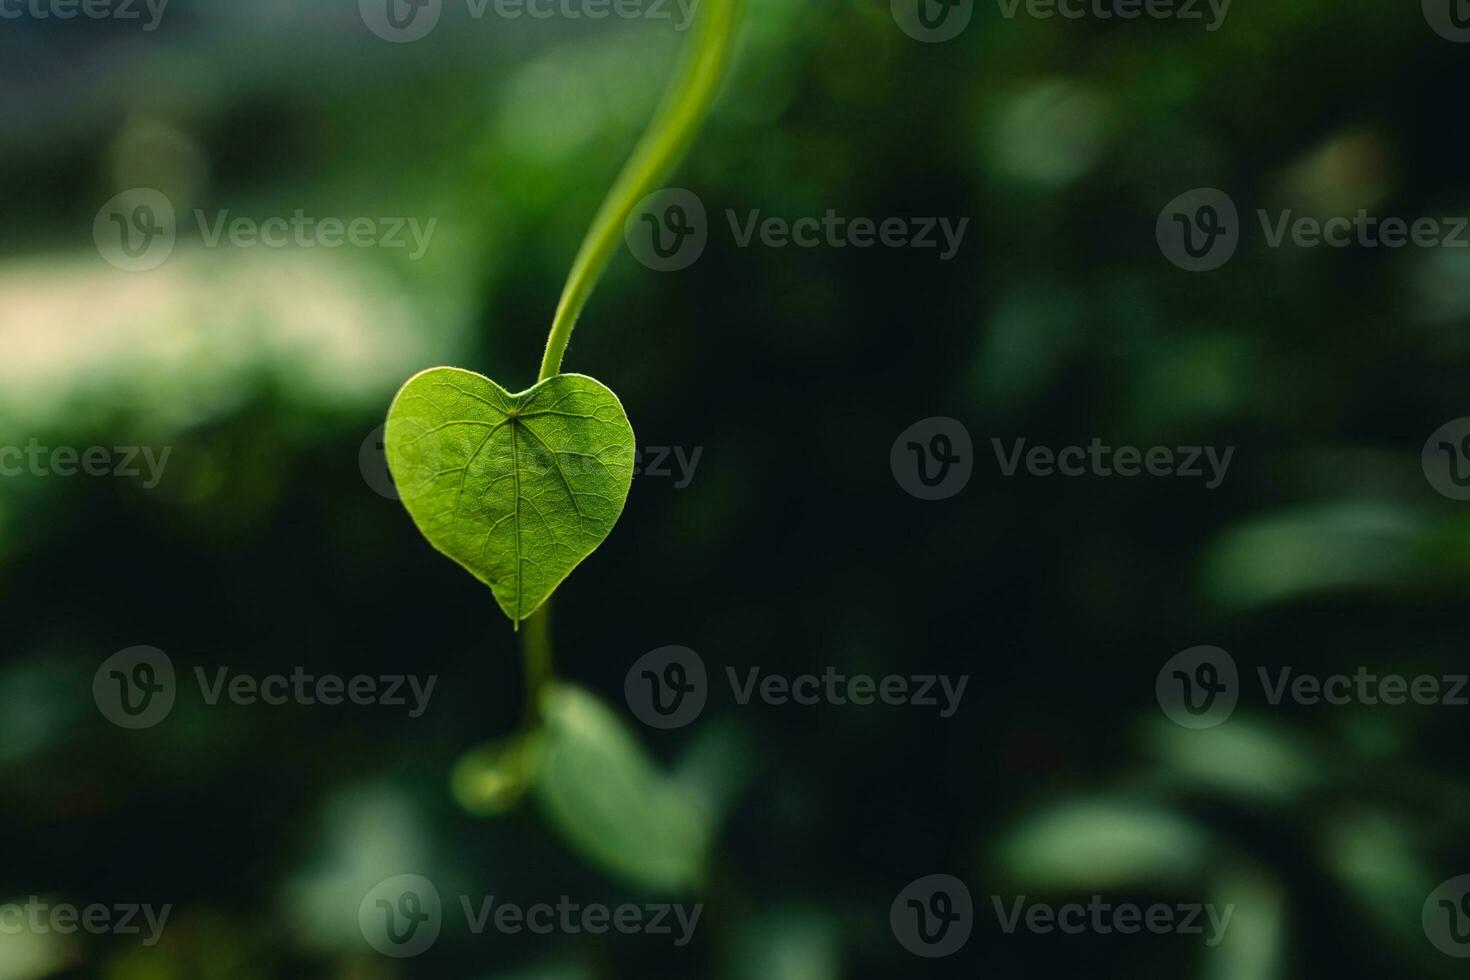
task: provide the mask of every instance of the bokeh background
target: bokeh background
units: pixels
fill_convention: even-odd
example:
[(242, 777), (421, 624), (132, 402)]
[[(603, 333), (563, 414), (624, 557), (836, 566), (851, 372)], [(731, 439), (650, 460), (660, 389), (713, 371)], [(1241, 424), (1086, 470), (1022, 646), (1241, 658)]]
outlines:
[[(1439, 37), (1412, 3), (1238, 0), (1217, 32), (1196, 21), (1007, 18), (986, 2), (954, 41), (920, 44), (897, 27), (886, 0), (753, 0), (724, 97), (673, 183), (697, 192), (711, 213), (709, 248), (688, 270), (660, 274), (621, 251), (579, 327), (565, 365), (617, 390), (643, 445), (703, 449), (693, 481), (639, 476), (615, 533), (557, 593), (553, 634), (559, 675), (598, 699), (658, 775), (697, 799), (708, 844), (697, 883), (673, 896), (583, 849), (534, 799), (492, 808), (462, 778), (467, 754), (513, 732), (523, 709), (521, 643), (482, 586), (433, 551), (363, 465), (393, 393), (416, 370), (448, 362), (527, 386), (578, 239), (656, 102), (683, 37), (659, 21), (475, 20), (451, 3), (434, 34), (410, 45), (379, 40), (347, 0), (173, 0), (156, 31), (117, 21), (0, 20), (0, 445), (172, 447), (164, 478), (0, 477), (0, 901), (172, 903), (164, 939), (0, 934), (0, 979), (725, 977), (803, 980), (904, 975), (1282, 977), (1450, 976), (1461, 968), (1425, 938), (1420, 907), (1437, 883), (1470, 870), (1466, 707), (1267, 704), (1254, 671), (1462, 673), (1470, 520), (1424, 478), (1419, 451), (1433, 430), (1468, 411), (1470, 249), (1268, 248), (1253, 213), (1470, 215), (1461, 113), (1470, 49)], [(415, 960), (380, 957), (358, 931), (358, 902), (376, 882), (407, 871), (430, 877), (443, 893), (533, 902), (704, 902), (697, 937), (470, 935), (461, 922)], [(720, 682), (697, 723), (664, 733), (639, 725), (622, 698), (633, 661), (667, 643), (696, 649), (712, 671), (970, 674), (963, 708), (737, 706)], [(113, 727), (93, 703), (92, 676), (110, 654), (143, 643), (166, 651), (179, 671), (438, 675), (431, 708), (207, 705), (188, 682), (166, 722), (139, 732)], [(205, 248), (188, 217), (165, 264), (133, 274), (104, 262), (91, 231), (103, 202), (130, 187), (157, 187), (181, 214), (399, 216), (438, 221), (429, 250)], [(1197, 936), (1005, 935), (989, 898), (1085, 902), (1096, 893), (1117, 901), (1234, 903), (1227, 941), (1211, 949)], [(1185, 479), (1002, 476), (989, 440), (1084, 446), (1093, 436), (1115, 445), (1237, 447), (1220, 488)], [(738, 247), (723, 215), (970, 218), (953, 261), (924, 250)], [(1226, 724), (1194, 732), (1170, 723), (1155, 700), (1155, 676), (1170, 655), (1201, 643), (1226, 648), (1250, 682)], [(965, 880), (977, 906), (974, 934), (959, 954), (930, 962), (905, 952), (888, 927), (889, 902), (914, 878), (942, 871)], [(1186, 273), (1160, 254), (1154, 223), (1167, 201), (1201, 185), (1226, 190), (1245, 219), (1240, 251), (1217, 272)], [(959, 496), (928, 503), (905, 494), (888, 468), (894, 438), (927, 416), (956, 417), (975, 439), (975, 476)]]

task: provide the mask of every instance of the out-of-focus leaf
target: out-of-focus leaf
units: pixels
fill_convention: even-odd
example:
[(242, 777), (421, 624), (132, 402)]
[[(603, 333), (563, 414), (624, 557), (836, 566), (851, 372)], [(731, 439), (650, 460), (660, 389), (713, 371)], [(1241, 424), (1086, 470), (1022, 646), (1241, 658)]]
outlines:
[(411, 798), (393, 788), (377, 786), (352, 789), (333, 798), (324, 810), (315, 852), (285, 885), (282, 899), (290, 932), (303, 946), (319, 951), (361, 950), (363, 939), (355, 912), (364, 895), (383, 880), (412, 868), (439, 877), (432, 868), (428, 827)]
[(458, 761), (451, 776), (452, 791), (457, 801), (469, 812), (484, 816), (503, 814), (516, 806), (533, 783), (543, 758), (544, 740), (542, 733), (537, 732), (501, 739), (470, 751)]
[(1215, 890), (1211, 902), (1217, 916), (1230, 915), (1223, 925), (1221, 941), (1201, 958), (1203, 980), (1277, 980), (1282, 974), (1282, 956), (1286, 925), (1285, 897), (1279, 884), (1259, 871), (1239, 870), (1228, 874)]
[(590, 980), (597, 975), (593, 969), (580, 963), (556, 961), (518, 970), (493, 974), (486, 980)]
[(1416, 831), (1382, 811), (1352, 810), (1326, 814), (1328, 824), (1323, 845), (1328, 866), (1366, 913), (1368, 921), (1377, 932), (1430, 961), (1442, 962), (1445, 958), (1426, 941), (1421, 922), (1422, 904), (1440, 879), (1430, 872), (1416, 846)]
[(1249, 607), (1289, 601), (1304, 595), (1345, 590), (1405, 586), (1413, 583), (1420, 569), (1426, 523), (1400, 507), (1358, 502), (1320, 506), (1266, 517), (1231, 530), (1209, 550), (1204, 565), (1204, 590), (1226, 606)]
[(784, 908), (753, 919), (744, 924), (733, 948), (733, 960), (730, 975), (736, 980), (834, 980), (841, 974), (838, 953), (840, 946), (837, 924), (827, 915), (817, 910), (802, 908)]
[(676, 778), (700, 799), (709, 813), (717, 819), (744, 788), (751, 777), (753, 768), (752, 751), (745, 734), (734, 724), (721, 721), (700, 728), (693, 744), (679, 761)]
[(988, 137), (986, 149), (995, 168), (1011, 180), (1050, 186), (1065, 186), (1083, 176), (1094, 166), (1104, 150), (1115, 122), (1111, 105), (1102, 91), (1068, 79), (1050, 79), (1032, 86), (1010, 98), (1003, 106), (999, 119)]
[(63, 966), (67, 958), (66, 947), (62, 937), (53, 932), (42, 933), (23, 930), (18, 932), (0, 932), (0, 980), (35, 980), (52, 975)]
[(1156, 752), (1175, 775), (1194, 787), (1231, 794), (1258, 802), (1279, 802), (1291, 799), (1321, 781), (1322, 761), (1289, 732), (1251, 719), (1237, 716), (1212, 729), (1188, 730), (1161, 720), (1151, 730), (1151, 741)]
[(1081, 798), (1059, 803), (1033, 815), (1000, 842), (997, 854), (1007, 874), (1024, 887), (1059, 889), (1106, 889), (1146, 880), (1189, 878), (1200, 870), (1209, 844), (1206, 832), (1179, 813), (1147, 802), (1116, 798)]
[(590, 693), (569, 685), (554, 685), (543, 697), (546, 737), (545, 757), (533, 788), (547, 816), (565, 839), (589, 860), (609, 872), (656, 892), (679, 892), (694, 886), (703, 875), (713, 824), (697, 796), (680, 783), (662, 775), (618, 717)]

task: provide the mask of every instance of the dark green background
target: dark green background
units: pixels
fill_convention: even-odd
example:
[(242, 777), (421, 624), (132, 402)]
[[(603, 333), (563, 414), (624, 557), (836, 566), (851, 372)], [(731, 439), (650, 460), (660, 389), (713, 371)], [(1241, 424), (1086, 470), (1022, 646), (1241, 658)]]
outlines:
[[(0, 444), (174, 446), (164, 481), (0, 477), (0, 899), (174, 904), (163, 944), (72, 937), (55, 946), (0, 935), (0, 976), (138, 978), (700, 976), (807, 979), (925, 975), (1269, 978), (1455, 974), (1419, 928), (1420, 904), (1436, 884), (1468, 870), (1465, 707), (1270, 706), (1251, 683), (1229, 723), (1202, 733), (1169, 724), (1153, 697), (1156, 671), (1177, 650), (1208, 643), (1229, 649), (1242, 670), (1461, 672), (1470, 522), (1424, 480), (1418, 454), (1431, 431), (1468, 411), (1470, 249), (1268, 249), (1254, 210), (1412, 217), (1470, 214), (1463, 105), (1470, 49), (1435, 35), (1414, 3), (1237, 0), (1218, 32), (1199, 22), (1007, 19), (981, 2), (966, 33), (943, 45), (915, 43), (878, 1), (755, 0), (723, 101), (673, 183), (699, 193), (711, 213), (710, 247), (687, 271), (657, 274), (621, 251), (577, 331), (565, 365), (618, 391), (643, 446), (704, 447), (692, 485), (640, 477), (614, 534), (556, 595), (557, 669), (623, 712), (623, 674), (647, 650), (678, 643), (737, 671), (970, 674), (963, 709), (735, 706), (721, 686), (695, 726), (637, 737), (666, 764), (715, 737), (736, 788), (722, 820), (697, 940), (682, 951), (650, 937), (471, 936), (453, 929), (420, 959), (383, 960), (349, 929), (364, 889), (391, 873), (423, 872), (453, 893), (616, 904), (648, 897), (576, 855), (530, 806), (493, 820), (467, 815), (449, 792), (455, 760), (514, 726), (522, 704), (518, 643), (485, 589), (426, 545), (399, 504), (372, 492), (358, 452), (404, 378), (452, 362), (519, 388), (531, 383), (559, 289), (581, 235), (653, 105), (681, 39), (662, 24), (446, 20), (423, 42), (390, 46), (365, 30), (353, 3), (173, 2), (156, 33), (117, 23), (0, 21)], [(201, 249), (192, 227), (162, 269), (129, 276), (102, 262), (90, 239), (96, 209), (120, 189), (157, 186), (186, 212), (438, 217), (430, 253)], [(89, 691), (102, 659), (137, 643), (165, 649), (179, 669), (438, 674), (431, 709), (206, 706), (190, 691), (157, 729), (124, 733), (100, 717)], [(1228, 942), (1211, 950), (1198, 937), (1003, 935), (988, 896), (1083, 902), (1097, 892), (1119, 900), (1235, 902)], [(1002, 477), (989, 440), (1085, 445), (1094, 435), (1112, 444), (1236, 446), (1223, 487), (1175, 479)], [(737, 248), (723, 214), (824, 215), (970, 218), (953, 262), (926, 251)], [(931, 963), (905, 953), (888, 930), (888, 903), (910, 880), (939, 871), (962, 877), (976, 900), (976, 931), (962, 953)], [(1160, 254), (1153, 225), (1167, 201), (1199, 185), (1229, 192), (1245, 219), (1240, 252), (1218, 272), (1189, 274)], [(961, 419), (976, 442), (975, 476), (962, 495), (932, 504), (907, 497), (888, 470), (897, 433), (935, 414)]]

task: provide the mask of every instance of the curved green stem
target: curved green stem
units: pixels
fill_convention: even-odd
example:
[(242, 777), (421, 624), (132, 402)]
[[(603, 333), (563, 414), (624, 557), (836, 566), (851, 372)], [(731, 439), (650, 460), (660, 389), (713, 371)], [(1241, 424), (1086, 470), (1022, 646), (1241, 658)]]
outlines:
[(615, 251), (625, 223), (633, 208), (664, 179), (687, 149), (713, 101), (719, 83), (732, 52), (738, 12), (743, 0), (701, 0), (704, 9), (699, 15), (699, 33), (667, 89), (661, 105), (598, 212), (579, 250), (555, 313), (539, 375), (543, 381), (560, 373), (563, 357), (578, 318)]
[(526, 629), (523, 635), (523, 645), (526, 694), (524, 709), (524, 727), (529, 730), (539, 725), (541, 717), (541, 695), (553, 676), (550, 620), (551, 616), (550, 599), (525, 621)]

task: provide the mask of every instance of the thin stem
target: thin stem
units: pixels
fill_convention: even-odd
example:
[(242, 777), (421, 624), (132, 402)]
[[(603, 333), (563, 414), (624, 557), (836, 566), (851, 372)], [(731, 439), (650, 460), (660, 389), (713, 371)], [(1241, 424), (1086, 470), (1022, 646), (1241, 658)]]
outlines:
[(541, 694), (552, 679), (551, 607), (548, 599), (537, 611), (524, 621), (526, 626), (523, 636), (523, 649), (525, 670), (526, 698), (524, 709), (525, 726), (528, 730), (539, 725), (541, 712)]
[(614, 253), (624, 225), (633, 208), (665, 178), (688, 147), (710, 107), (733, 48), (738, 11), (743, 0), (702, 0), (699, 34), (670, 83), (660, 107), (599, 210), (576, 257), (553, 320), (538, 379), (543, 381), (560, 373), (562, 362), (573, 328)]

